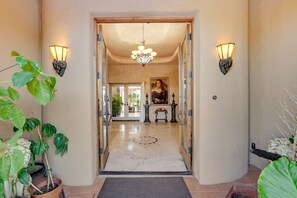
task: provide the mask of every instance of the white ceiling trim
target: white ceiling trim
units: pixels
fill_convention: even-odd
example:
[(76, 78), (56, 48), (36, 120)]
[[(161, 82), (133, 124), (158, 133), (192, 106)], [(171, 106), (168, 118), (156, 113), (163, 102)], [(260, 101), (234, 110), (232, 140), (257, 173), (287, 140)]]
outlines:
[[(128, 58), (114, 55), (107, 49), (107, 53), (110, 58), (114, 61), (119, 63), (128, 64), (132, 64), (136, 63), (132, 58)], [(167, 63), (173, 61), (176, 56), (177, 56), (179, 47), (177, 47), (173, 54), (171, 56), (163, 57), (155, 57), (154, 60), (149, 64), (153, 63), (158, 64), (163, 63)]]

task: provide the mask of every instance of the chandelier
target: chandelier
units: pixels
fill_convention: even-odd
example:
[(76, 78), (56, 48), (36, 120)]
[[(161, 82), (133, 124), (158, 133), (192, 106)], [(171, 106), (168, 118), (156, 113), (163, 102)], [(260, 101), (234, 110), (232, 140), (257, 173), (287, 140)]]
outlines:
[(135, 61), (143, 66), (144, 66), (152, 61), (157, 54), (156, 52), (152, 52), (154, 51), (150, 48), (145, 49), (144, 31), (144, 23), (143, 25), (143, 40), (141, 41), (142, 45), (138, 46), (138, 50), (136, 50), (132, 51), (132, 53), (131, 58)]

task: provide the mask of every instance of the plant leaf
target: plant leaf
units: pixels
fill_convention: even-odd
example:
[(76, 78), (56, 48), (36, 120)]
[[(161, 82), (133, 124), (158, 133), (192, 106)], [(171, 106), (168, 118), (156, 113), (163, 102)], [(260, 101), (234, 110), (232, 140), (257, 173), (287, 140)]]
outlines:
[(0, 198), (3, 198), (4, 196), (4, 191), (3, 184), (3, 180), (0, 176)]
[(4, 120), (5, 121), (10, 119), (11, 110), (13, 106), (11, 105), (8, 105), (0, 107), (0, 120)]
[(34, 154), (35, 155), (39, 155), (44, 154), (49, 148), (49, 144), (48, 146), (47, 142), (41, 142), (39, 139), (32, 147), (32, 151)]
[(30, 72), (17, 72), (13, 74), (12, 79), (13, 85), (20, 88), (21, 87), (22, 87), (28, 83), (29, 82), (33, 80), (33, 74)]
[(23, 168), (24, 164), (24, 155), (21, 150), (20, 150), (17, 148), (13, 150), (13, 154), (11, 156), (11, 162), (10, 175), (15, 175)]
[(12, 105), (13, 103), (11, 101), (7, 100), (0, 99), (0, 106), (2, 107), (8, 105)]
[(55, 126), (49, 123), (45, 123), (44, 125), (43, 123), (42, 130), (43, 135), (47, 136), (45, 137), (50, 137), (54, 134), (56, 134), (57, 130)]
[(31, 179), (30, 173), (29, 175), (27, 171), (24, 167), (23, 170), (22, 168), (18, 174), (18, 178), (19, 182), (27, 186), (32, 182), (32, 177)]
[[(36, 118), (27, 118), (23, 127), (23, 131), (31, 132), (34, 129), (39, 126), (40, 126), (40, 121)], [(14, 132), (19, 130), (19, 129), (15, 127), (13, 128)]]
[(17, 56), (16, 59), (16, 61), (20, 68), (23, 68), (27, 63), (28, 62), (27, 59), (26, 59), (22, 56)]
[(297, 167), (296, 162), (291, 161), (286, 158), (287, 157), (282, 157), (277, 160), (272, 162), (266, 167), (264, 168), (259, 177), (258, 182), (258, 191), (261, 198), (280, 197), (297, 198)]
[(44, 71), (42, 69), (37, 62), (33, 61), (29, 61), (32, 67), (35, 71), (36, 72), (39, 74), (40, 73)]
[(9, 93), (9, 97), (14, 101), (18, 101), (20, 97), (19, 93), (14, 89), (12, 87), (8, 87), (8, 89), (7, 89)]
[(48, 103), (53, 99), (53, 95), (52, 92), (46, 84), (42, 82), (36, 82), (35, 87), (35, 95), (34, 95), (36, 100), (42, 105), (46, 105)]
[(56, 154), (60, 154), (62, 156), (67, 152), (68, 148), (68, 143), (69, 139), (64, 135), (60, 133), (57, 133), (54, 138), (54, 144), (56, 148)]
[(9, 95), (8, 91), (4, 88), (0, 86), (0, 96), (9, 96)]
[(27, 83), (27, 89), (29, 92), (30, 93), (34, 96), (35, 96), (35, 86), (38, 81), (36, 78), (33, 78), (33, 80), (31, 82)]
[(11, 118), (12, 123), (15, 127), (20, 129), (23, 128), (23, 127), (25, 123), (25, 116), (24, 112), (20, 109), (13, 106), (11, 109), (10, 116), (10, 120)]
[(10, 169), (11, 165), (11, 161), (9, 156), (2, 156), (0, 159), (0, 176), (3, 180), (7, 180), (9, 177)]
[(21, 56), (18, 52), (14, 51), (12, 51), (11, 54), (11, 56)]

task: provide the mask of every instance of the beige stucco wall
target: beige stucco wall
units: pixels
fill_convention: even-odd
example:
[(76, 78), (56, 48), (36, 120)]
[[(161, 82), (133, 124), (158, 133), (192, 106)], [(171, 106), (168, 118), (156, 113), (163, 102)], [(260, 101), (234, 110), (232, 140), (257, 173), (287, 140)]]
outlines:
[[(25, 0), (27, 1), (19, 0), (14, 1), (4, 0), (0, 0), (0, 36), (1, 40), (0, 45), (0, 70), (12, 65), (15, 64), (15, 59), (11, 57), (11, 51), (15, 50), (26, 57), (26, 58), (34, 60), (40, 63), (41, 59), (41, 48), (40, 25), (40, 2), (33, 0)], [(21, 96), (21, 100), (16, 104), (23, 109), (27, 117), (34, 116), (40, 118), (41, 112), (41, 107), (36, 103), (31, 95), (27, 94), (26, 88), (19, 89)], [(5, 139), (9, 137), (13, 134), (12, 129), (12, 125), (7, 122), (0, 122), (0, 126), (1, 136)], [(12, 74), (19, 69), (15, 67), (0, 73), (0, 81), (11, 81)], [(1, 86), (10, 86), (12, 83), (1, 83)]]
[[(297, 64), (296, 60), (297, 52), (297, 41), (296, 37), (297, 33), (297, 1), (293, 0), (263, 0), (259, 1), (255, 0), (249, 0), (249, 12), (250, 52), (250, 135), (251, 142), (254, 142), (259, 149), (267, 149), (269, 139), (273, 138), (272, 133), (279, 137), (279, 133), (273, 123), (281, 123), (276, 113), (280, 108), (279, 100), (282, 101), (286, 95), (286, 88), (291, 90), (297, 93), (296, 87), (297, 81), (296, 75), (297, 71)], [(250, 159), (250, 163), (262, 169), (269, 161), (258, 157), (251, 154)]]
[[(71, 1), (67, 0), (42, 0), (43, 18), (42, 59), (47, 68), (47, 72), (54, 74), (50, 61), (49, 44), (62, 44), (69, 47), (68, 66), (64, 77), (59, 79), (58, 89), (55, 101), (44, 109), (44, 120), (56, 123), (59, 128), (70, 137), (69, 153), (61, 159), (51, 154), (53, 169), (63, 180), (66, 185), (85, 185), (92, 184), (96, 176), (98, 161), (96, 117), (95, 72), (94, 60), (93, 17), (165, 17), (191, 16), (195, 17), (193, 39), (194, 63), (194, 123), (193, 140), (194, 144), (193, 163), (194, 176), (198, 178), (200, 183), (207, 184), (226, 182), (239, 178), (247, 172), (248, 160), (248, 81), (247, 77), (248, 51), (248, 5), (246, 0), (190, 0), (180, 1), (176, 0), (166, 1), (151, 0), (145, 7), (143, 1), (136, 1), (128, 0), (124, 2), (113, 0), (108, 1), (98, 0)], [(216, 45), (220, 43), (229, 41), (236, 42), (233, 67), (225, 77), (218, 69), (218, 60)], [(212, 100), (213, 95), (219, 96), (216, 101)]]

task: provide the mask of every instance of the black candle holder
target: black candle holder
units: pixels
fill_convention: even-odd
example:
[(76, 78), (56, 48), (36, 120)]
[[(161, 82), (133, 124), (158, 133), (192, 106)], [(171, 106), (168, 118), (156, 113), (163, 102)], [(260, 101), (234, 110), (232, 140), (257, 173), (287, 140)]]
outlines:
[(172, 97), (173, 97), (171, 107), (171, 118), (170, 122), (177, 122), (176, 117), (176, 108), (177, 104), (175, 104), (175, 99), (174, 101), (175, 95), (173, 92)]
[(145, 111), (145, 118), (144, 123), (151, 123), (150, 119), (149, 118), (149, 110), (150, 104), (148, 102), (148, 94), (146, 94), (146, 101), (144, 105)]

